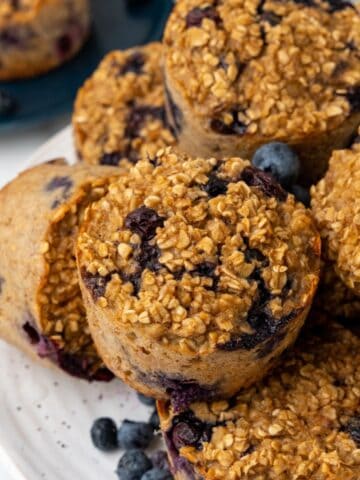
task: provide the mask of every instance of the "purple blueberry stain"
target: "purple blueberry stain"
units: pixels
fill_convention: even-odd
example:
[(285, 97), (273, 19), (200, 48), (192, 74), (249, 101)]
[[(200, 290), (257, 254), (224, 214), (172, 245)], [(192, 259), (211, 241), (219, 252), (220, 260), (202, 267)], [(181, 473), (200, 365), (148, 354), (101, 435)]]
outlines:
[(247, 248), (244, 253), (246, 262), (250, 263), (254, 261), (261, 262), (263, 267), (268, 266), (269, 262), (268, 260), (262, 253), (259, 249), (251, 248)]
[(273, 27), (277, 26), (281, 21), (282, 17), (278, 15), (273, 12), (269, 11), (263, 11), (260, 18), (261, 18), (261, 20), (269, 24)]
[(62, 350), (58, 350), (58, 363), (59, 367), (72, 376), (77, 378), (81, 378), (85, 380), (94, 381), (108, 382), (112, 380), (114, 376), (107, 368), (103, 367), (92, 372), (93, 363), (89, 358), (78, 356), (80, 355), (69, 354)]
[(56, 51), (58, 55), (60, 58), (64, 58), (68, 57), (71, 52), (73, 47), (73, 43), (72, 38), (70, 34), (65, 34), (61, 36), (56, 40)]
[(217, 276), (215, 272), (218, 265), (216, 263), (205, 261), (205, 262), (198, 264), (195, 269), (190, 272), (189, 271), (190, 275), (195, 276), (206, 277), (211, 278), (213, 282), (211, 288), (210, 287), (206, 287), (206, 289), (216, 291), (218, 286), (219, 281), (219, 277)]
[(217, 264), (210, 262), (204, 262), (202, 263), (197, 265), (195, 269), (191, 271), (191, 274), (198, 276), (205, 277), (214, 277)]
[(344, 431), (349, 434), (359, 449), (360, 447), (360, 412), (359, 414), (351, 418), (348, 422), (344, 428)]
[(158, 272), (164, 266), (159, 262), (160, 252), (159, 248), (155, 245), (151, 245), (148, 241), (144, 241), (135, 246), (134, 259), (136, 263), (136, 266), (134, 271), (130, 273), (125, 272), (121, 272), (120, 275), (124, 282), (130, 282), (133, 287), (133, 295), (138, 296), (141, 286), (142, 272), (147, 269), (153, 272)]
[(351, 142), (351, 146), (355, 145), (360, 144), (360, 135), (356, 135), (352, 140)]
[(355, 40), (350, 40), (346, 42), (345, 47), (352, 52), (356, 52), (358, 49), (354, 41)]
[(340, 11), (346, 8), (350, 8), (354, 9), (355, 8), (351, 1), (344, 0), (327, 0), (327, 2), (329, 6), (329, 12), (332, 13), (339, 11)]
[(120, 275), (123, 282), (128, 283), (128, 282), (132, 284), (133, 288), (133, 295), (137, 297), (141, 287), (141, 280), (142, 272), (140, 268), (137, 268), (136, 271), (130, 274), (122, 272), (121, 273)]
[(101, 297), (105, 295), (107, 285), (111, 279), (113, 272), (105, 276), (102, 276), (98, 274), (93, 274), (83, 269), (82, 274), (82, 278), (87, 289), (89, 290), (94, 301), (97, 301)]
[(211, 173), (209, 176), (208, 182), (204, 185), (203, 189), (208, 195), (211, 198), (217, 197), (217, 196), (226, 194), (228, 186), (228, 181), (219, 177), (216, 173)]
[(55, 209), (62, 203), (70, 197), (72, 188), (73, 188), (74, 184), (71, 178), (67, 176), (54, 176), (45, 186), (45, 191), (50, 193), (59, 191), (59, 196), (53, 201), (51, 205), (51, 209)]
[(148, 242), (142, 242), (139, 249), (139, 252), (135, 254), (134, 258), (138, 263), (142, 270), (147, 269), (151, 271), (156, 272), (160, 270), (163, 266), (159, 263), (160, 251), (156, 245), (152, 245)]
[(346, 97), (350, 105), (352, 113), (356, 113), (360, 112), (360, 85), (353, 86), (355, 87), (350, 88), (346, 94)]
[(142, 241), (148, 241), (152, 239), (156, 234), (156, 230), (164, 225), (164, 218), (159, 215), (154, 209), (149, 208), (145, 206), (141, 206), (128, 214), (125, 220), (125, 227), (134, 233), (139, 235)]
[(124, 75), (128, 73), (132, 72), (138, 75), (142, 73), (143, 73), (143, 69), (146, 60), (144, 54), (140, 52), (136, 51), (127, 58), (126, 61), (121, 68), (119, 72), (120, 75)]
[(200, 480), (199, 478), (195, 473), (193, 465), (186, 459), (180, 455), (173, 442), (171, 432), (172, 434), (172, 428), (164, 433), (163, 434), (169, 457), (171, 461), (171, 470), (174, 476), (175, 475), (180, 472), (186, 479), (191, 480)]
[(141, 105), (133, 105), (130, 109), (127, 119), (127, 125), (124, 134), (126, 138), (135, 138), (140, 135), (141, 129), (145, 122), (147, 118), (157, 119), (164, 123), (165, 123), (165, 111), (163, 106), (155, 107), (157, 106)]
[(53, 178), (46, 184), (45, 189), (48, 192), (52, 192), (57, 190), (58, 189), (62, 189), (66, 191), (67, 193), (73, 186), (73, 181), (67, 176), (57, 176)]
[(302, 5), (306, 7), (313, 7), (317, 8), (318, 6), (315, 2), (314, 0), (294, 0), (295, 3), (298, 4)]
[(157, 245), (150, 241), (155, 237), (157, 228), (163, 227), (165, 219), (154, 210), (145, 206), (141, 206), (128, 214), (125, 220), (125, 227), (134, 233), (140, 236), (141, 242), (133, 245), (134, 251), (133, 258), (136, 263), (134, 272), (121, 272), (120, 274), (123, 281), (132, 283), (133, 287), (133, 295), (137, 296), (140, 290), (142, 273), (146, 268), (153, 272), (158, 272), (163, 266), (159, 261), (161, 253)]
[(5, 47), (3, 48), (10, 47), (21, 47), (22, 43), (22, 42), (18, 29), (17, 29), (13, 27), (7, 27), (9, 28), (5, 28), (0, 31), (0, 46), (1, 44)]
[(267, 312), (267, 304), (271, 299), (271, 295), (268, 289), (266, 288), (265, 283), (258, 268), (257, 267), (249, 278), (250, 281), (255, 281), (257, 285), (257, 294), (249, 311), (247, 315), (247, 321), (252, 328), (256, 331), (263, 329), (269, 322), (269, 315)]
[(213, 118), (210, 123), (210, 128), (216, 133), (223, 135), (243, 135), (246, 133), (247, 127), (243, 122), (238, 119), (239, 110), (234, 110), (229, 113), (232, 117), (232, 121), (229, 125), (222, 120), (218, 118)]
[(32, 325), (32, 321), (28, 320), (23, 324), (23, 329), (27, 336), (31, 345), (36, 346), (36, 351), (39, 357), (43, 359), (48, 359), (59, 366), (63, 370), (72, 376), (91, 381), (93, 380), (107, 382), (114, 378), (113, 374), (105, 367), (93, 371), (93, 362), (88, 358), (73, 354), (68, 353), (61, 349), (56, 342), (38, 332), (36, 328)]
[(217, 388), (215, 387), (201, 385), (195, 381), (181, 377), (177, 378), (172, 378), (165, 374), (158, 373), (152, 376), (154, 377), (151, 381), (155, 384), (165, 388), (167, 393), (171, 399), (171, 403), (176, 413), (187, 409), (190, 405), (192, 403), (196, 401), (208, 401), (217, 397)]
[(101, 157), (99, 161), (100, 165), (114, 166), (118, 166), (123, 155), (119, 152), (111, 152), (109, 153), (104, 153)]
[(209, 19), (215, 22), (216, 26), (221, 24), (221, 19), (215, 7), (213, 6), (202, 7), (197, 7), (193, 8), (187, 15), (185, 20), (186, 24), (186, 28), (197, 27), (201, 26), (202, 22), (205, 18)]
[(40, 336), (36, 329), (31, 324), (28, 320), (23, 326), (23, 329), (24, 331), (27, 335), (29, 340), (32, 345), (37, 345), (40, 341)]
[(124, 150), (123, 152), (116, 152), (106, 153), (101, 157), (99, 161), (101, 165), (112, 166), (119, 166), (122, 160), (127, 159), (130, 163), (135, 164), (139, 159), (139, 154), (137, 150), (132, 148), (131, 141)]
[(240, 179), (246, 183), (250, 187), (258, 187), (266, 196), (270, 197), (274, 197), (278, 200), (282, 202), (286, 201), (288, 194), (275, 180), (270, 173), (264, 172), (253, 167), (244, 167), (246, 168), (242, 171)]
[(216, 424), (205, 422), (202, 421), (195, 416), (191, 410), (189, 410), (174, 417), (170, 435), (171, 435), (172, 442), (177, 451), (186, 446), (193, 446), (198, 450), (202, 450), (202, 444), (211, 440), (212, 430)]
[[(295, 311), (278, 319), (274, 319), (271, 315), (265, 311), (264, 320), (258, 320), (255, 317), (255, 322), (257, 321), (257, 331), (252, 334), (235, 335), (227, 342), (222, 344), (218, 344), (217, 348), (224, 351), (234, 351), (239, 349), (252, 350), (258, 347), (257, 355), (259, 359), (267, 356), (270, 352), (270, 348), (274, 349), (279, 342), (281, 342), (284, 337), (281, 333), (286, 333), (284, 329), (300, 312), (296, 309)], [(272, 337), (277, 339), (271, 342)]]
[(165, 90), (165, 94), (167, 101), (169, 111), (169, 115), (167, 119), (171, 131), (175, 138), (177, 138), (181, 132), (183, 128), (183, 123), (184, 121), (183, 114), (179, 106), (175, 102), (168, 88), (166, 86)]

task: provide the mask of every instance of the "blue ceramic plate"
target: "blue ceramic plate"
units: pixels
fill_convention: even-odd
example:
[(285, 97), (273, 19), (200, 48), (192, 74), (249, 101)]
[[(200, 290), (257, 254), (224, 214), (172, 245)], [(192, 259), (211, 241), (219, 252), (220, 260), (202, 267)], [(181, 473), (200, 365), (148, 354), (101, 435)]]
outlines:
[(61, 67), (43, 76), (28, 80), (13, 82), (0, 82), (0, 90), (6, 92), (15, 99), (17, 106), (16, 110), (5, 118), (0, 118), (0, 131), (11, 129), (31, 123), (43, 121), (55, 115), (70, 111), (77, 91), (84, 81), (96, 67), (104, 55), (112, 49), (122, 49), (160, 39), (173, 2), (169, 0), (91, 0), (93, 19), (93, 26), (92, 35), (83, 49), (78, 56)]

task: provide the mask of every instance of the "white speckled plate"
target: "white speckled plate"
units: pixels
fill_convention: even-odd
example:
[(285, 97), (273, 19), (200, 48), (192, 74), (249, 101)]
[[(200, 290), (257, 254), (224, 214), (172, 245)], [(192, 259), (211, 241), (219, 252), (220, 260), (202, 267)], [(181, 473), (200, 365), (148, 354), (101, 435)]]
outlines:
[[(13, 348), (0, 341), (0, 480), (116, 480), (115, 469), (122, 452), (104, 454), (96, 450), (92, 445), (89, 434), (93, 420), (100, 416), (111, 416), (118, 422), (125, 418), (145, 420), (149, 418), (152, 409), (142, 406), (137, 399), (136, 394), (119, 381), (115, 380), (109, 384), (96, 383), (92, 384), (69, 377), (60, 371), (43, 368), (40, 364), (31, 362), (22, 354)], [(71, 163), (75, 158), (70, 126), (48, 142), (35, 153), (25, 167), (43, 162), (50, 159), (63, 156)]]

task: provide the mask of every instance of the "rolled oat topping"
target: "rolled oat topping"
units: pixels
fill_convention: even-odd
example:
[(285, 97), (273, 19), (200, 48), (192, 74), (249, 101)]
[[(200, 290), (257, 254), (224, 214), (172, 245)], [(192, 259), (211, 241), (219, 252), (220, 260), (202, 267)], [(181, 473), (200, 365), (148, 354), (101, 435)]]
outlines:
[[(268, 175), (249, 166), (249, 162), (234, 157), (222, 161), (193, 158), (176, 154), (169, 148), (158, 152), (155, 162), (142, 160), (110, 187), (108, 195), (91, 207), (87, 212), (83, 228), (78, 241), (80, 266), (85, 284), (100, 307), (116, 313), (116, 317), (121, 324), (141, 327), (144, 334), (165, 343), (171, 342), (183, 349), (204, 352), (220, 347), (225, 349), (251, 348), (251, 342), (262, 341), (307, 304), (316, 284), (319, 264), (319, 238), (308, 211), (290, 195), (286, 194)], [(241, 336), (244, 344), (228, 343)]]
[(164, 39), (166, 75), (193, 112), (198, 115), (207, 130), (226, 135), (258, 134), (274, 138), (302, 138), (310, 133), (321, 132), (338, 127), (352, 112), (359, 112), (360, 62), (360, 14), (350, 2), (339, 0), (284, 1), (268, 0), (179, 0), (176, 4), (167, 26)]
[(311, 190), (312, 202), (312, 209), (322, 237), (324, 241), (324, 254), (326, 259), (334, 263), (334, 269), (343, 281), (356, 295), (360, 295), (360, 152), (359, 143), (355, 142), (351, 149), (335, 151), (330, 160), (329, 169), (324, 178)]
[[(249, 480), (303, 480), (307, 479), (326, 480), (357, 480), (360, 476), (360, 391), (358, 387), (360, 376), (360, 339), (338, 325), (328, 320), (323, 326), (317, 326), (299, 341), (295, 349), (284, 357), (281, 366), (269, 377), (252, 388), (246, 389), (231, 400), (205, 403), (194, 403), (189, 411), (175, 417), (164, 404), (160, 404), (160, 415), (164, 432), (175, 467), (182, 464), (176, 455), (180, 453), (183, 466), (188, 460), (187, 469), (205, 480), (235, 480), (245, 478)], [(200, 434), (206, 429), (207, 435)]]
[(164, 94), (161, 63), (162, 47), (158, 42), (146, 46), (124, 51), (115, 51), (107, 55), (93, 75), (85, 84), (78, 94), (73, 119), (76, 142), (80, 157), (88, 163), (108, 165), (129, 164), (135, 163), (143, 156), (148, 155), (154, 157), (158, 149), (175, 144), (175, 138), (167, 126), (164, 105)]

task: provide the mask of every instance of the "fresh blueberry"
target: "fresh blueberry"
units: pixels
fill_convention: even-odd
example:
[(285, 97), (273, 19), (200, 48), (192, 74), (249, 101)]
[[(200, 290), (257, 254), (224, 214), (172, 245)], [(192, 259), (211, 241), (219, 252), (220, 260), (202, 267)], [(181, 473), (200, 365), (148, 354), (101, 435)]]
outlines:
[(137, 393), (138, 398), (141, 403), (147, 406), (155, 407), (156, 401), (154, 398), (146, 396), (140, 393)]
[(143, 451), (134, 449), (126, 452), (121, 458), (118, 464), (116, 472), (120, 480), (141, 480), (143, 474), (152, 468), (152, 464), (150, 460)]
[(291, 187), (291, 191), (294, 195), (297, 200), (303, 203), (306, 207), (310, 207), (310, 195), (309, 190), (299, 185), (296, 184)]
[(156, 468), (162, 470), (169, 470), (170, 468), (168, 457), (167, 453), (163, 450), (158, 450), (151, 456), (151, 460), (154, 468)]
[(298, 177), (300, 169), (300, 163), (297, 154), (286, 144), (279, 142), (271, 142), (260, 147), (255, 153), (252, 160), (253, 165), (261, 170), (271, 174), (284, 188), (288, 188), (295, 183)]
[(91, 429), (91, 436), (94, 446), (100, 450), (105, 452), (114, 450), (118, 447), (117, 436), (117, 427), (115, 423), (112, 419), (108, 418), (98, 418), (94, 423)]
[(0, 90), (0, 119), (7, 116), (11, 114), (15, 111), (16, 107), (16, 103), (14, 99), (7, 93), (4, 91)]
[(149, 424), (151, 425), (154, 431), (158, 431), (160, 428), (160, 421), (158, 413), (156, 409), (155, 409), (152, 414), (149, 420)]
[(154, 435), (153, 428), (150, 424), (143, 422), (136, 422), (128, 420), (124, 420), (119, 430), (117, 435), (118, 441), (120, 447), (126, 449), (130, 449), (139, 448), (144, 449), (148, 447), (153, 439)]
[(153, 468), (153, 469), (147, 471), (141, 478), (141, 480), (173, 480), (173, 476), (171, 474), (168, 470), (162, 470), (157, 468)]

